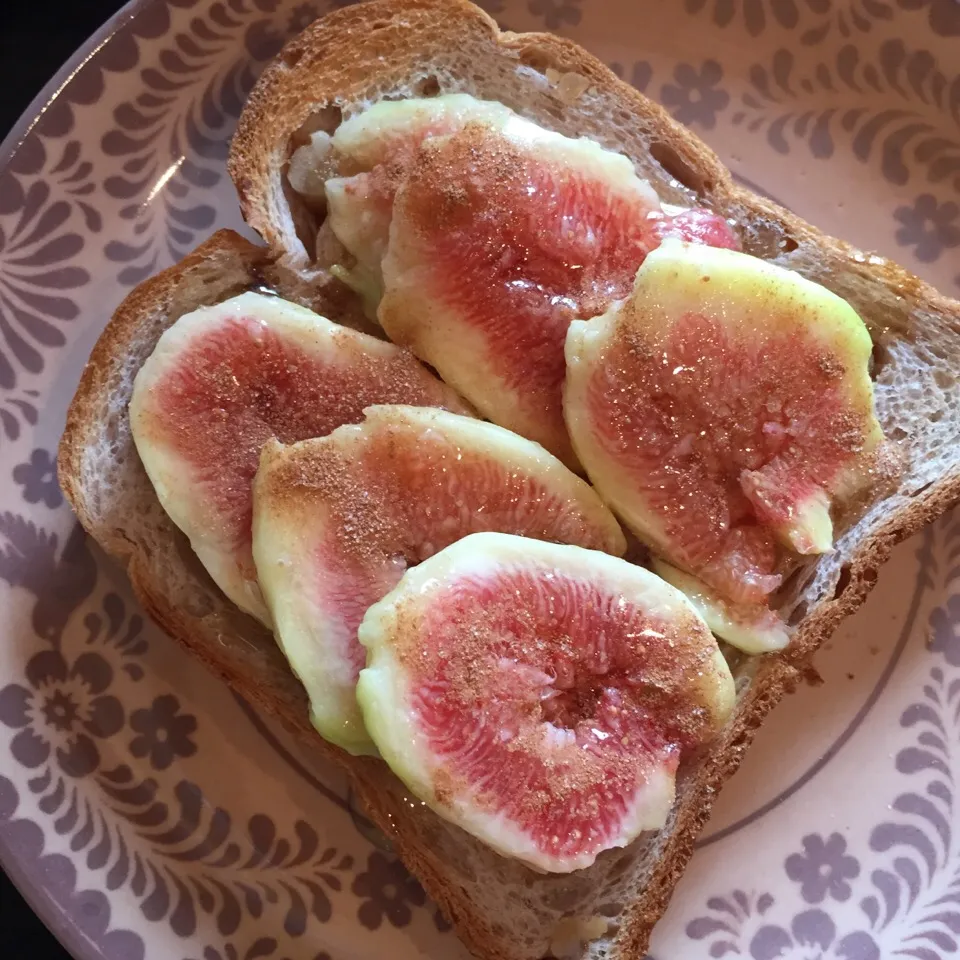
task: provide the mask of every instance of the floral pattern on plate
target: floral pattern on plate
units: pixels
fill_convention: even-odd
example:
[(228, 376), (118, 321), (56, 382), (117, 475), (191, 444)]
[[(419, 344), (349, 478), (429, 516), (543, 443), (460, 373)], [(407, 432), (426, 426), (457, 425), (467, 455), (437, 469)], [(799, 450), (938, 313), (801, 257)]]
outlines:
[[(82, 960), (165, 958), (213, 960), (464, 957), (447, 924), (354, 805), (343, 780), (226, 692), (137, 611), (123, 575), (87, 541), (62, 503), (53, 453), (82, 363), (113, 307), (132, 284), (179, 258), (216, 226), (241, 226), (224, 163), (229, 136), (254, 77), (285, 39), (341, 0), (140, 0), (69, 64), (48, 98), (7, 140), (0, 173), (0, 603), (6, 634), (0, 659), (0, 858), (53, 929)], [(880, 593), (820, 656), (825, 688), (800, 692), (772, 718), (740, 775), (730, 784), (652, 947), (655, 957), (831, 957), (866, 960), (904, 950), (923, 960), (952, 954), (960, 928), (955, 888), (960, 855), (955, 833), (956, 713), (960, 688), (960, 526), (951, 517), (897, 552)], [(486, 10), (513, 29), (554, 29), (585, 42), (625, 78), (707, 137), (740, 177), (826, 227), (904, 261), (944, 287), (959, 286), (960, 83), (955, 54), (960, 8), (953, 0), (689, 0), (667, 6), (646, 0), (482, 0)], [(865, 803), (854, 780), (874, 777)]]

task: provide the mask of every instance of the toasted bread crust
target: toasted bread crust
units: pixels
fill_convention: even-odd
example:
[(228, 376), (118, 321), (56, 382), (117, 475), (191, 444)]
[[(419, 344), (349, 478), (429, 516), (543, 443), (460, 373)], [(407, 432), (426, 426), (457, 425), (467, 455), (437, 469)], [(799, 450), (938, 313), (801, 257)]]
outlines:
[[(176, 267), (144, 283), (123, 302), (94, 351), (69, 414), (59, 458), (61, 484), (87, 531), (126, 565), (136, 593), (155, 620), (253, 704), (275, 716), (349, 771), (360, 799), (474, 953), (486, 960), (527, 958), (459, 884), (439, 845), (427, 840), (441, 829), (430, 813), (410, 808), (398, 783), (379, 760), (351, 758), (320, 740), (309, 725), (306, 698), (270, 637), (251, 620), (222, 606), (200, 617), (179, 606), (163, 578), (157, 546), (173, 558), (182, 547), (182, 536), (170, 525), (148, 552), (127, 518), (101, 515), (86, 452), (111, 402), (120, 364), (149, 318), (176, 319), (188, 290), (199, 307), (205, 294), (222, 300), (224, 292), (193, 283), (201, 272), (226, 271), (251, 282), (272, 264), (298, 288), (287, 295), (303, 301), (305, 289), (321, 313), (328, 281), (298, 239), (283, 180), (292, 135), (320, 108), (358, 102), (409, 79), (429, 75), (434, 60), (470, 43), (493, 62), (532, 64), (584, 76), (598, 97), (615, 103), (635, 119), (639, 136), (624, 149), (660, 190), (669, 193), (670, 174), (649, 158), (649, 144), (659, 144), (701, 202), (738, 222), (746, 250), (793, 268), (849, 299), (863, 314), (876, 337), (913, 338), (928, 323), (952, 335), (954, 356), (960, 356), (960, 307), (892, 262), (871, 263), (848, 244), (828, 237), (780, 207), (737, 186), (712, 151), (659, 108), (570, 41), (544, 34), (501, 34), (491, 19), (464, 0), (378, 0), (330, 14), (288, 45), (259, 81), (240, 120), (229, 162), (246, 220), (267, 240), (266, 252), (227, 232), (219, 234)], [(752, 660), (754, 675), (730, 725), (680, 787), (676, 814), (642, 892), (626, 911), (605, 956), (640, 958), (684, 868), (718, 791), (736, 769), (760, 725), (774, 705), (803, 679), (814, 651), (864, 601), (893, 545), (960, 502), (960, 469), (953, 467), (928, 487), (899, 500), (851, 553), (845, 587), (802, 619), (788, 650)], [(274, 284), (284, 294), (284, 279)]]
[[(315, 278), (317, 266), (296, 236), (284, 176), (294, 136), (317, 112), (371, 102), (417, 78), (430, 78), (434, 63), (458, 49), (504, 64), (575, 74), (588, 80), (590, 93), (598, 102), (615, 104), (619, 113), (633, 119), (637, 135), (619, 145), (663, 197), (696, 200), (740, 225), (746, 252), (783, 263), (861, 307), (863, 282), (875, 292), (881, 287), (924, 312), (948, 316), (960, 323), (959, 305), (894, 262), (866, 256), (852, 245), (827, 235), (775, 202), (738, 185), (714, 152), (691, 131), (673, 119), (665, 109), (616, 76), (605, 64), (569, 39), (545, 33), (501, 32), (494, 20), (468, 0), (371, 0), (326, 15), (289, 42), (263, 73), (250, 94), (231, 145), (227, 168), (236, 186), (244, 219), (263, 237), (276, 260)], [(885, 300), (877, 310), (860, 310), (869, 325), (906, 331), (908, 310)], [(532, 117), (550, 128), (565, 125), (555, 117)], [(574, 119), (580, 106), (558, 101)], [(589, 125), (572, 120), (573, 126), (590, 136)], [(470, 85), (483, 97), (483, 84), (477, 79)], [(690, 188), (677, 195), (677, 180)], [(651, 159), (651, 144), (662, 159)]]
[[(231, 231), (223, 230), (218, 232), (185, 257), (180, 263), (146, 280), (132, 290), (116, 310), (101, 334), (85, 366), (76, 392), (68, 409), (65, 429), (58, 449), (58, 477), (62, 489), (87, 531), (97, 530), (97, 539), (106, 550), (122, 558), (129, 549), (121, 535), (115, 530), (104, 542), (105, 531), (98, 528), (95, 518), (88, 509), (87, 490), (84, 485), (83, 459), (87, 432), (94, 428), (107, 400), (105, 393), (115, 376), (118, 364), (130, 352), (133, 341), (140, 335), (145, 318), (153, 314), (169, 316), (178, 292), (198, 270), (222, 273), (225, 278), (232, 273), (244, 282), (253, 283), (257, 272), (267, 261), (267, 252)], [(191, 297), (192, 302), (181, 313), (203, 304), (199, 297)]]

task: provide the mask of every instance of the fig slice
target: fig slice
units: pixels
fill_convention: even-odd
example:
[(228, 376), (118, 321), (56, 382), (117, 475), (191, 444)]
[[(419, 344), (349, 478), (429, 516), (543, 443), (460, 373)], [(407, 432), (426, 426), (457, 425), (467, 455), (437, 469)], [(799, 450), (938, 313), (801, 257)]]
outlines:
[(792, 632), (782, 618), (765, 604), (739, 605), (729, 602), (696, 578), (654, 557), (651, 564), (653, 571), (663, 579), (684, 593), (715, 635), (745, 653), (755, 655), (781, 650), (789, 644)]
[(472, 121), (504, 122), (513, 113), (500, 103), (478, 100), (466, 94), (452, 94), (433, 98), (378, 102), (340, 125), (332, 137), (331, 147), (345, 176), (327, 178), (325, 186), (329, 225), (335, 235), (356, 261), (349, 269), (339, 264), (334, 271), (359, 293), (374, 317), (382, 292), (381, 263), (387, 246), (395, 192), (415, 158), (421, 142), (428, 137), (453, 133)]
[(340, 428), (326, 437), (286, 447), (274, 443), (265, 449), (255, 485), (254, 552), (259, 577), (286, 658), (310, 694), (313, 724), (324, 737), (354, 753), (375, 753), (356, 704), (355, 683), (365, 657), (355, 634), (366, 609), (393, 588), (406, 569), (470, 533), (490, 530), (570, 543), (621, 554), (627, 546), (618, 524), (593, 489), (540, 447), (497, 426), (442, 411), (399, 406), (369, 408), (364, 424)]
[[(595, 315), (631, 291), (636, 271), (648, 252), (674, 229), (649, 184), (638, 178), (630, 161), (586, 139), (571, 140), (515, 116), (498, 125), (471, 123), (452, 136), (426, 139), (395, 196), (389, 242), (383, 264), (384, 293), (377, 316), (392, 340), (408, 346), (491, 420), (540, 443), (574, 469), (579, 469), (562, 416), (563, 346), (568, 324), (575, 318)], [(708, 213), (728, 244), (737, 242), (727, 222)], [(679, 230), (695, 237), (705, 234), (702, 224), (679, 220)]]
[(251, 551), (252, 484), (263, 444), (272, 437), (288, 442), (325, 434), (343, 424), (361, 420), (366, 406), (381, 402), (439, 405), (467, 413), (469, 408), (404, 349), (339, 326), (310, 311), (276, 297), (249, 292), (180, 317), (164, 334), (136, 377), (130, 405), (130, 424), (137, 450), (164, 510), (188, 538), (201, 562), (224, 593), (242, 609), (269, 624), (269, 617), (259, 592)]
[(565, 413), (572, 439), (594, 485), (630, 528), (663, 559), (695, 575), (730, 601), (759, 604), (780, 584), (779, 564), (786, 556), (829, 551), (833, 537), (832, 510), (866, 494), (882, 466), (885, 444), (875, 413), (868, 367), (873, 343), (861, 319), (844, 300), (793, 272), (734, 251), (668, 240), (648, 257), (637, 275), (633, 296), (595, 320), (571, 324), (566, 343)]
[(673, 802), (678, 764), (721, 730), (736, 701), (733, 678), (710, 630), (683, 595), (649, 571), (615, 557), (574, 546), (539, 543), (504, 534), (480, 533), (463, 539), (407, 573), (393, 591), (368, 611), (358, 632), (369, 659), (359, 678), (358, 695), (369, 731), (391, 769), (421, 801), (503, 854), (546, 872), (567, 872), (589, 866), (601, 851), (626, 845), (643, 832), (663, 827)]

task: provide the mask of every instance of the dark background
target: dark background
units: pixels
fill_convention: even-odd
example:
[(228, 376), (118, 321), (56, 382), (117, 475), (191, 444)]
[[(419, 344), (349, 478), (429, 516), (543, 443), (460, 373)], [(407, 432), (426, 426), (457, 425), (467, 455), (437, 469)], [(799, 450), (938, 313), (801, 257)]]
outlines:
[[(124, 5), (121, 0), (0, 0), (0, 140), (4, 137), (34, 97), (71, 54), (113, 14)], [(0, 952), (5, 960), (69, 960), (68, 955), (42, 925), (0, 870)]]

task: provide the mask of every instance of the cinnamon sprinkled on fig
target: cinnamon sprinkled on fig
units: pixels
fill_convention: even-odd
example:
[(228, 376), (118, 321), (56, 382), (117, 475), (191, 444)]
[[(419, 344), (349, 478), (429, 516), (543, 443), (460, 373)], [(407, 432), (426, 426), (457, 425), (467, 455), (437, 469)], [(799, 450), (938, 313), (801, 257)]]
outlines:
[[(384, 409), (362, 426), (284, 450), (269, 472), (266, 495), (277, 510), (295, 509), (306, 517), (315, 510), (323, 510), (342, 563), (370, 570), (393, 558), (415, 565), (468, 533), (491, 530), (603, 549), (612, 548), (609, 528), (598, 524), (599, 501), (590, 500), (592, 507), (557, 492), (580, 482), (568, 475), (561, 488), (531, 460), (525, 464), (492, 441), (458, 436), (455, 419), (429, 426), (415, 415), (409, 417), (402, 408)], [(558, 463), (552, 469), (566, 475)]]
[(342, 424), (362, 420), (364, 409), (372, 404), (392, 402), (457, 405), (456, 395), (433, 377), (411, 354), (345, 330), (318, 329), (315, 348), (310, 349), (254, 316), (229, 317), (194, 338), (151, 392), (150, 407), (156, 413), (145, 422), (150, 437), (170, 447), (191, 464), (212, 515), (238, 544), (249, 541), (251, 484), (258, 465), (260, 450), (271, 437), (287, 443), (326, 434)]
[[(691, 679), (709, 672), (713, 642), (703, 623), (692, 614), (681, 614), (669, 621), (650, 616), (595, 583), (578, 582), (558, 572), (532, 564), (527, 569), (506, 569), (491, 577), (463, 577), (430, 592), (428, 602), (414, 596), (398, 607), (390, 641), (398, 660), (424, 690), (417, 698), (419, 714), (434, 747), (446, 758), (436, 769), (433, 788), (440, 803), (449, 803), (484, 778), (479, 771), (500, 763), (527, 774), (509, 801), (512, 815), (534, 821), (559, 804), (577, 808), (576, 821), (596, 819), (607, 789), (612, 802), (621, 802), (646, 763), (675, 764), (683, 750), (709, 740), (723, 721), (691, 691)], [(482, 810), (499, 811), (504, 803), (502, 783), (486, 794), (481, 788), (475, 801)], [(446, 724), (467, 725), (475, 716), (480, 740), (460, 743)]]

